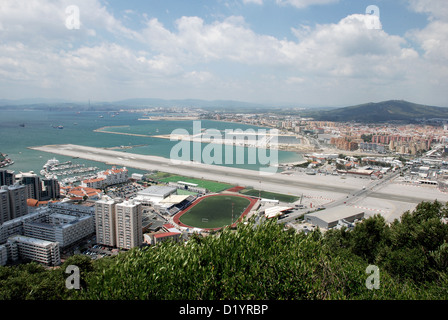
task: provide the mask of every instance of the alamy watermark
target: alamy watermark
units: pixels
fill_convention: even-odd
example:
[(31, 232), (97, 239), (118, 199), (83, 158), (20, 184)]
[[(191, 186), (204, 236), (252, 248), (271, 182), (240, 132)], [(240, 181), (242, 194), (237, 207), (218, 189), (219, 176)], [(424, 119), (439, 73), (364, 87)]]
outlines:
[(374, 5), (370, 5), (366, 8), (366, 12), (367, 18), (365, 21), (366, 28), (372, 30), (377, 30), (382, 29), (382, 27), (380, 19), (380, 10), (378, 6)]
[[(268, 175), (276, 173), (278, 168), (278, 129), (260, 129), (256, 130), (252, 129), (226, 129), (223, 135), (218, 129), (202, 129), (201, 125), (201, 121), (193, 121), (193, 133), (191, 134), (185, 129), (175, 129), (170, 135), (170, 141), (179, 141), (171, 150), (170, 155), (170, 159), (173, 164), (203, 163), (212, 165), (231, 164), (258, 164), (262, 167), (259, 168), (260, 175)], [(209, 143), (203, 148), (202, 143)]]
[(379, 289), (380, 287), (380, 274), (379, 269), (377, 266), (373, 265), (369, 265), (366, 269), (366, 273), (369, 274), (369, 275), (366, 280), (366, 285), (367, 289), (371, 290), (374, 289)]
[(70, 265), (66, 268), (65, 273), (70, 274), (70, 275), (66, 280), (65, 284), (67, 289), (80, 289), (80, 271), (78, 266), (74, 265)]
[(71, 5), (67, 7), (65, 11), (66, 15), (65, 25), (67, 29), (72, 30), (77, 29), (75, 30), (80, 29), (80, 23), (81, 25), (80, 18), (80, 11), (78, 6), (74, 5)]

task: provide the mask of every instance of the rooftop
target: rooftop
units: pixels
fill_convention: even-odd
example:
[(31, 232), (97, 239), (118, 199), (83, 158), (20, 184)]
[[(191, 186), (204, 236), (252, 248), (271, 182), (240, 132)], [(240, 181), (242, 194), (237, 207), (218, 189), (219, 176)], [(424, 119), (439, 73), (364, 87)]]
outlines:
[(155, 233), (154, 238), (160, 238), (172, 236), (181, 234), (178, 232), (165, 232), (163, 233), (156, 234)]
[(363, 210), (356, 208), (344, 206), (340, 206), (332, 208), (331, 208), (307, 214), (305, 216), (319, 217), (318, 218), (328, 223), (347, 218), (364, 212)]
[(138, 195), (147, 196), (162, 196), (164, 197), (176, 191), (178, 189), (174, 187), (162, 186), (152, 186), (138, 192)]
[(15, 241), (23, 242), (32, 244), (40, 246), (47, 246), (55, 244), (55, 242), (52, 242), (35, 238), (19, 235), (15, 235), (10, 237), (9, 236), (8, 240)]

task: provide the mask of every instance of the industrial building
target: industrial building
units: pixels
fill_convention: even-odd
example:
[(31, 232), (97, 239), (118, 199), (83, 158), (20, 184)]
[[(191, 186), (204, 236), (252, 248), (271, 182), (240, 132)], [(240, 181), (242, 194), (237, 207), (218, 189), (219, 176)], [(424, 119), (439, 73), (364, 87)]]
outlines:
[(310, 223), (322, 229), (330, 229), (338, 225), (338, 223), (341, 219), (341, 221), (353, 222), (356, 220), (360, 220), (364, 218), (364, 211), (356, 208), (344, 206), (340, 206), (332, 208), (318, 211), (304, 215), (305, 222)]
[(158, 186), (152, 186), (138, 192), (136, 197), (134, 199), (140, 202), (144, 205), (151, 205), (159, 203), (161, 201), (171, 195), (177, 192), (177, 187), (161, 186), (156, 185)]

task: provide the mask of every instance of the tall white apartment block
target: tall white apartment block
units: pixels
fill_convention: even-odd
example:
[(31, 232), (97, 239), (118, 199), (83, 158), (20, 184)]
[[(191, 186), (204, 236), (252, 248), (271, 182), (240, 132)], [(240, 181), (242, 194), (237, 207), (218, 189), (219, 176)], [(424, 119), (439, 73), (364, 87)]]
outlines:
[(129, 249), (140, 246), (143, 242), (142, 221), (142, 203), (130, 200), (129, 201), (125, 201), (116, 205), (115, 209), (116, 211), (116, 231), (117, 243), (116, 245), (118, 248)]
[(116, 202), (112, 199), (105, 197), (103, 199), (96, 201), (95, 206), (95, 216), (96, 238), (96, 242), (107, 246), (116, 247), (116, 241), (115, 212)]

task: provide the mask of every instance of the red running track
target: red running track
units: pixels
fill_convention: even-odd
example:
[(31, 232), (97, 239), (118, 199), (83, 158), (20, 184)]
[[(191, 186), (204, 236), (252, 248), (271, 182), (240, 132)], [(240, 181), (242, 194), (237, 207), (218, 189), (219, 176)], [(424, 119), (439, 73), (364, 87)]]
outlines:
[[(211, 194), (213, 195), (208, 195), (201, 197), (197, 199), (187, 208), (178, 213), (173, 217), (173, 221), (178, 225), (189, 228), (194, 228), (196, 227), (189, 226), (181, 222), (180, 221), (180, 217), (204, 199), (209, 197), (224, 196), (240, 197), (248, 199), (251, 202), (235, 223), (232, 224), (232, 228), (233, 227), (246, 216), (257, 202), (259, 200), (247, 196), (232, 194)], [(199, 228), (207, 231), (218, 230), (222, 228), (223, 227), (220, 227), (216, 228)]]

